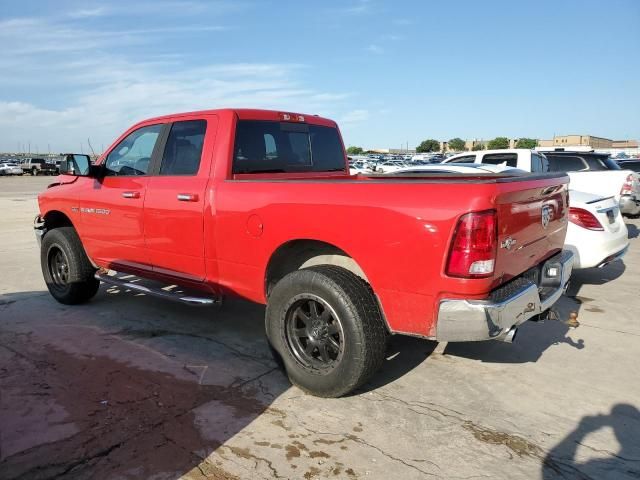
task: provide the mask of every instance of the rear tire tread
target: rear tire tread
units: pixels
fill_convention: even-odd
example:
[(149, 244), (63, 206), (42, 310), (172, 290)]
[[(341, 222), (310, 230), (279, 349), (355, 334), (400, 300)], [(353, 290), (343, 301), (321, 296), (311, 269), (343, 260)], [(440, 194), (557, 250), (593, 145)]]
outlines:
[[(360, 277), (341, 267), (330, 265), (318, 265), (290, 273), (278, 282), (271, 294), (270, 299), (281, 296), (283, 290), (295, 289), (301, 273), (313, 273), (315, 277), (310, 282), (325, 284), (338, 299), (330, 299), (339, 301), (350, 313), (354, 326), (354, 335), (353, 342), (360, 354), (351, 359), (354, 364), (348, 370), (350, 374), (341, 376), (330, 386), (326, 385), (323, 389), (314, 384), (313, 375), (306, 372), (291, 360), (284, 360), (290, 353), (276, 350), (283, 358), (285, 365), (290, 365), (287, 372), (291, 381), (305, 392), (322, 397), (338, 397), (348, 394), (366, 382), (381, 366), (384, 361), (387, 343), (387, 331), (383, 317), (374, 293), (369, 284)], [(268, 302), (266, 320), (268, 334), (275, 327), (268, 322), (280, 321), (283, 313), (278, 310), (278, 306)], [(281, 348), (287, 348), (284, 344)]]

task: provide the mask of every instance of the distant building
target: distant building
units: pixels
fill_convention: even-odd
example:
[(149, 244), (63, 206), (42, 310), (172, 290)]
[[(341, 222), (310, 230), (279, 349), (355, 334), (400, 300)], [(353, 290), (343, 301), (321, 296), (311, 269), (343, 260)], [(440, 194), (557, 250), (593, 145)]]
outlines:
[(598, 137), (590, 135), (563, 135), (559, 136), (554, 136), (554, 138), (550, 140), (538, 140), (538, 146), (543, 147), (561, 147), (582, 146), (586, 146), (595, 149), (608, 149), (613, 147), (613, 140), (601, 137)]

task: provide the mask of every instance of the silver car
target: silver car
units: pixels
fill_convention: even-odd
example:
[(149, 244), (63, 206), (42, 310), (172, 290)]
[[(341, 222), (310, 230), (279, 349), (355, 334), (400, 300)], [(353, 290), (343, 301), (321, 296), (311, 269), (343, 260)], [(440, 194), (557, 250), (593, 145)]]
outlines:
[(24, 174), (20, 166), (16, 164), (12, 163), (0, 163), (0, 175), (20, 175)]

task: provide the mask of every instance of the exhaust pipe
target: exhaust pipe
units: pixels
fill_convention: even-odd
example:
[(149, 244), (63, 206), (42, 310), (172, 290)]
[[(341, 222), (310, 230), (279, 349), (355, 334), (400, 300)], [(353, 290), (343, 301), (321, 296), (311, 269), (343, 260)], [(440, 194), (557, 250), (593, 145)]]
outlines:
[(498, 340), (508, 343), (513, 343), (517, 334), (518, 330), (516, 326), (512, 327), (505, 333), (500, 337), (499, 336)]

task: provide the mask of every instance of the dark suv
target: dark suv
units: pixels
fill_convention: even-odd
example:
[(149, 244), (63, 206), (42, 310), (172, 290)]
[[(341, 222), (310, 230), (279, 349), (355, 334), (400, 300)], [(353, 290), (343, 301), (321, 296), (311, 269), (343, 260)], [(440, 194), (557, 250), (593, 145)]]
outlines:
[(617, 164), (621, 167), (620, 168), (629, 170), (633, 171), (637, 173), (640, 173), (640, 158), (636, 158), (634, 159), (629, 159), (617, 160)]

